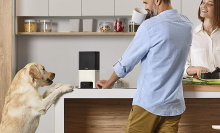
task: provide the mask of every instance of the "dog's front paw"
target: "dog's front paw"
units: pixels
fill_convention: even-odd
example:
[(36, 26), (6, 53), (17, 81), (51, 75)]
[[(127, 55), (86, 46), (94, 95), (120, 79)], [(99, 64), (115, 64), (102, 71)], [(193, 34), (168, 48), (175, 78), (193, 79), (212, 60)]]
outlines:
[(53, 86), (55, 90), (56, 89), (57, 89), (63, 85), (60, 83), (58, 83)]
[(62, 85), (60, 88), (62, 92), (63, 93), (72, 92), (74, 87), (73, 85), (69, 84), (64, 84), (66, 85)]
[(48, 95), (54, 91), (55, 90), (62, 86), (62, 84), (60, 83), (58, 83), (56, 84), (49, 89), (48, 88), (47, 93), (50, 93), (46, 95)]

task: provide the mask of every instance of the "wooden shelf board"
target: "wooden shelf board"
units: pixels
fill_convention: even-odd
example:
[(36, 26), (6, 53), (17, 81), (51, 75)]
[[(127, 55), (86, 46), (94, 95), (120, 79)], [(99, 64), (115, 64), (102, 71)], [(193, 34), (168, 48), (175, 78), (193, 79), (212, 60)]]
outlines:
[(67, 35), (74, 36), (134, 36), (135, 34), (135, 32), (110, 32), (106, 33), (96, 32), (45, 32), (47, 33), (39, 32), (19, 32), (15, 35), (19, 36), (30, 35), (38, 35), (42, 36), (47, 35), (53, 36), (54, 35), (69, 36)]
[(220, 85), (183, 85), (183, 90), (186, 91), (220, 91)]

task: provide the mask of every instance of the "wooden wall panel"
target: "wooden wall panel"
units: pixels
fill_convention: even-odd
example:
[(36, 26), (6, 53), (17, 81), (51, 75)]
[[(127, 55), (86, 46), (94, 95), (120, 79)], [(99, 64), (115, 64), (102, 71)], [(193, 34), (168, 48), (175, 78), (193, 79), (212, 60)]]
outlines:
[[(126, 126), (131, 107), (132, 99), (65, 99), (65, 103), (64, 107), (65, 111), (65, 133), (124, 133)], [(187, 108), (182, 117), (179, 126), (179, 133), (219, 133), (220, 131), (212, 129), (212, 125), (220, 125), (220, 99), (185, 99)]]
[(1, 122), (2, 107), (4, 103), (4, 99), (9, 87), (11, 83), (12, 75), (12, 0), (0, 0), (0, 106), (0, 120)]

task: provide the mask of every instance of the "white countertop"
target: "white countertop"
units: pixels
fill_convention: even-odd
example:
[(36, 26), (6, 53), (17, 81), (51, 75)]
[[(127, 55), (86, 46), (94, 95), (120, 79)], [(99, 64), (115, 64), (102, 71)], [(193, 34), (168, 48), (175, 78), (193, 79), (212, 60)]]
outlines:
[[(67, 98), (133, 98), (136, 92), (136, 89), (74, 89), (74, 91), (69, 93), (67, 93), (61, 96), (60, 99)], [(220, 98), (220, 92), (218, 91), (184, 91), (184, 97), (187, 98)]]

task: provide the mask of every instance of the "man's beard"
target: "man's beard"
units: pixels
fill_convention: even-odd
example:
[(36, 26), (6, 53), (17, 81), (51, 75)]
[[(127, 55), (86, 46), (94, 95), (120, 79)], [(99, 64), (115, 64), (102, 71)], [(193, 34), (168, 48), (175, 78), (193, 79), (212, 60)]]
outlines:
[(154, 12), (152, 9), (151, 12), (151, 17), (157, 16), (158, 14), (158, 12), (155, 8)]
[(158, 10), (157, 12), (155, 1), (153, 0), (151, 1), (154, 2), (154, 8), (155, 9), (151, 10), (151, 17), (157, 16), (158, 14)]

